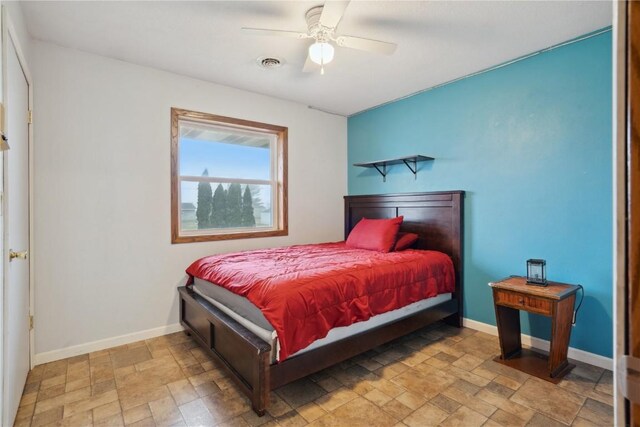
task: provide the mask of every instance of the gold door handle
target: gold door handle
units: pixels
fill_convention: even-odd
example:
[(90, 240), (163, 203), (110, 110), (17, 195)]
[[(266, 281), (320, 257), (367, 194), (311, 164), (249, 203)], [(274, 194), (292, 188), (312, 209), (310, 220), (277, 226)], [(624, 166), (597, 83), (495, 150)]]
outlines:
[(9, 254), (9, 260), (11, 261), (17, 258), (18, 259), (27, 259), (28, 252), (26, 251), (20, 252), (16, 252), (10, 249)]

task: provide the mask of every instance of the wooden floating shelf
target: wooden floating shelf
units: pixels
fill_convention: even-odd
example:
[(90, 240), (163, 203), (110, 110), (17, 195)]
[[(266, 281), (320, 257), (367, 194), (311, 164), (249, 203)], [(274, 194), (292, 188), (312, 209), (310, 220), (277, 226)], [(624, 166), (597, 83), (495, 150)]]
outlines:
[(414, 175), (414, 179), (417, 179), (417, 163), (421, 162), (434, 160), (435, 158), (421, 155), (413, 155), (404, 157), (360, 163), (355, 163), (353, 166), (359, 167), (374, 168), (383, 176), (383, 182), (386, 182), (387, 166), (398, 164), (405, 164)]

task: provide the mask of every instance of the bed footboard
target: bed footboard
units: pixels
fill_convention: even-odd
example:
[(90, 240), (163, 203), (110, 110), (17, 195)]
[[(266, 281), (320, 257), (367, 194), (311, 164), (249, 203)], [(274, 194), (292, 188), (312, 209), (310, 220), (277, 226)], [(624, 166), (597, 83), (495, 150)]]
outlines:
[(270, 381), (270, 372), (269, 367), (271, 346), (196, 293), (186, 287), (179, 287), (180, 305), (180, 322), (198, 343), (212, 356), (223, 364), (230, 371), (230, 376), (250, 399), (255, 412), (260, 415), (264, 414), (269, 401)]

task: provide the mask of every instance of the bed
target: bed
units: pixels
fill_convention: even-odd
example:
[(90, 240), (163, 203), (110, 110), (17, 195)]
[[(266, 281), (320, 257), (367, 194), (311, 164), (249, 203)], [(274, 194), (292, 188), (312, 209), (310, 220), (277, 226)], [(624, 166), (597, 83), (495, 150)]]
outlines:
[(404, 215), (401, 231), (419, 234), (417, 248), (442, 252), (449, 256), (454, 266), (455, 287), (451, 293), (411, 305), (403, 315), (381, 320), (383, 316), (374, 316), (362, 325), (357, 323), (348, 328), (336, 328), (337, 334), (333, 333), (316, 343), (281, 360), (277, 361), (277, 340), (264, 322), (254, 316), (239, 316), (217, 301), (221, 296), (210, 295), (211, 288), (202, 282), (179, 288), (180, 306), (180, 321), (187, 333), (227, 369), (238, 386), (250, 399), (255, 412), (260, 415), (265, 413), (271, 390), (325, 368), (416, 330), (441, 319), (452, 325), (461, 326), (462, 314), (462, 273), (463, 205), (464, 191), (439, 192), (383, 195), (345, 196), (345, 238), (361, 218), (391, 218)]

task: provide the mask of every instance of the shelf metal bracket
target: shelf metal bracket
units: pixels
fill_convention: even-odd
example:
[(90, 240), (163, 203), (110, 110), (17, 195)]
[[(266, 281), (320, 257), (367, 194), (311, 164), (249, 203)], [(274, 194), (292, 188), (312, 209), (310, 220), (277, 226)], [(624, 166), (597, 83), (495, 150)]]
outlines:
[(383, 178), (383, 182), (386, 182), (386, 174), (387, 176), (386, 167), (386, 162), (384, 163), (382, 163), (382, 171), (379, 167), (378, 164), (373, 163), (374, 168), (381, 174)]
[[(417, 158), (414, 158), (409, 160), (405, 159), (402, 160), (404, 163), (408, 168), (414, 175), (414, 180), (417, 180)], [(411, 162), (413, 163), (413, 167), (411, 166), (409, 162)]]

